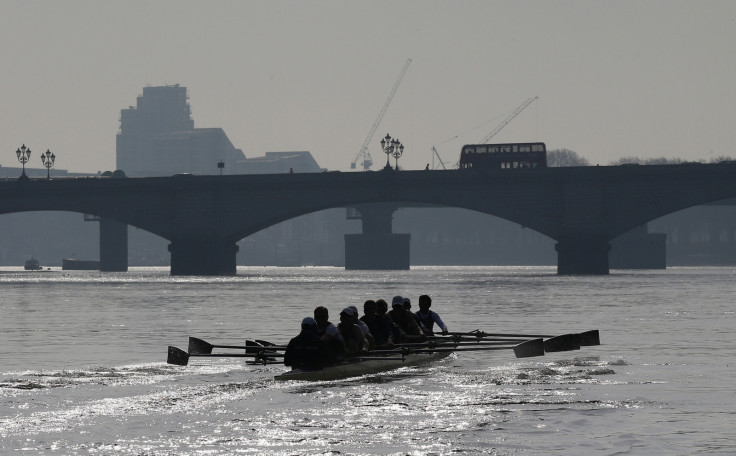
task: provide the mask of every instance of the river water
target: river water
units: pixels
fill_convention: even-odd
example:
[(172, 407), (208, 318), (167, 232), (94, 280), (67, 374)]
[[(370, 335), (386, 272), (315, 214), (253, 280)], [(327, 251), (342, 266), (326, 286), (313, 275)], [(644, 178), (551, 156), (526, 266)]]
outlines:
[[(664, 271), (614, 271), (608, 276), (557, 276), (553, 267), (421, 267), (406, 271), (347, 271), (337, 268), (239, 268), (235, 277), (170, 277), (167, 268), (132, 268), (127, 274), (53, 270), (34, 272), (0, 268), (0, 454), (120, 455), (591, 455), (644, 455), (736, 454), (735, 317), (736, 268), (675, 268)], [(246, 337), (284, 343), (298, 332), (300, 321), (318, 305), (327, 306), (334, 322), (343, 307), (370, 299), (410, 296), (415, 309), (418, 295), (427, 293), (451, 330), (559, 334), (599, 329), (602, 345), (522, 360), (505, 351), (461, 352), (433, 364), (335, 382), (275, 382), (272, 377), (286, 369), (280, 365), (251, 366), (236, 358), (196, 358), (186, 367), (165, 364), (168, 344), (186, 349), (189, 335), (218, 344), (241, 345)]]

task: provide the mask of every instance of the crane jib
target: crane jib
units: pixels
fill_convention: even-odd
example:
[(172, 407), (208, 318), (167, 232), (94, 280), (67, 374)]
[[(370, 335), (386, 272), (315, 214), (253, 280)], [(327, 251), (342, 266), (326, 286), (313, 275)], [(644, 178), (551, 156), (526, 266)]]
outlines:
[(351, 169), (355, 168), (356, 164), (359, 160), (363, 170), (368, 170), (372, 164), (372, 159), (368, 150), (368, 146), (374, 135), (381, 121), (405, 74), (412, 59), (407, 59), (405, 64), (382, 108), (362, 146), (359, 152), (351, 164)]

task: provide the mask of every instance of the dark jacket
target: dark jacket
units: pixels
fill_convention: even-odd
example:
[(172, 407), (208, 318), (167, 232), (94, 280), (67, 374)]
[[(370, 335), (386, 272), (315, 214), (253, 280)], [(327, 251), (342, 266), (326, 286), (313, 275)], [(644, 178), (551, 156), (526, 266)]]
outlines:
[(319, 369), (328, 365), (334, 364), (334, 358), (330, 352), (325, 342), (320, 339), (315, 330), (311, 329), (303, 329), (299, 335), (290, 340), (285, 352), (284, 359), (284, 364), (293, 368), (298, 368), (310, 370)]
[(376, 345), (383, 345), (387, 343), (389, 337), (393, 337), (393, 325), (389, 318), (383, 315), (374, 314), (373, 318), (366, 318), (365, 314), (361, 319), (368, 327)]

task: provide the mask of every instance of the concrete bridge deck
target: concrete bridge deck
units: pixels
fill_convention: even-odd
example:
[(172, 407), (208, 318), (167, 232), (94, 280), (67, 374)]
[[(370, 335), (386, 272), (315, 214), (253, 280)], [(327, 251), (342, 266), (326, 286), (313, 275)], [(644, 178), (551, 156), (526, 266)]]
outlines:
[(609, 241), (619, 235), (656, 218), (688, 207), (736, 197), (736, 163), (682, 165), (555, 168), (500, 170), (393, 171), (298, 174), (157, 177), (153, 178), (96, 178), (15, 180), (0, 182), (0, 214), (29, 211), (70, 211), (91, 214), (152, 232), (170, 241), (172, 274), (234, 274), (237, 241), (264, 228), (300, 215), (335, 207), (347, 207), (370, 203), (425, 204), (465, 208), (501, 217), (542, 233), (557, 241), (558, 272), (562, 274), (608, 274)]

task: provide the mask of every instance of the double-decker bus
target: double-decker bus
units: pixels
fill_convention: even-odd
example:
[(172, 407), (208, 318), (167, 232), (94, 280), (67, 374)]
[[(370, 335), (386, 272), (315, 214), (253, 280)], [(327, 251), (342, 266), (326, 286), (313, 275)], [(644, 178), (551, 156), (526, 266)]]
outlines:
[(524, 168), (547, 167), (545, 144), (540, 142), (530, 143), (489, 144), (475, 145), (466, 145), (462, 147), (459, 165), (460, 169), (480, 168), (489, 169), (509, 169)]

